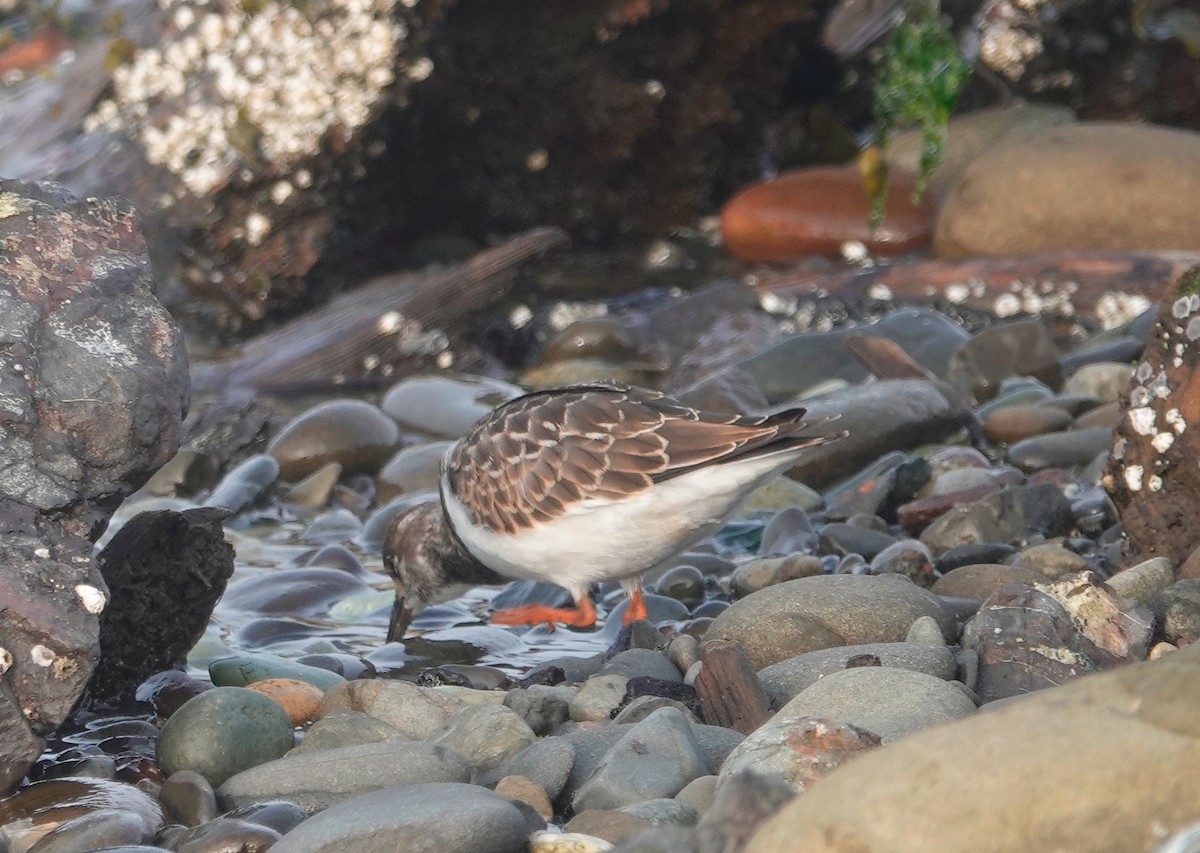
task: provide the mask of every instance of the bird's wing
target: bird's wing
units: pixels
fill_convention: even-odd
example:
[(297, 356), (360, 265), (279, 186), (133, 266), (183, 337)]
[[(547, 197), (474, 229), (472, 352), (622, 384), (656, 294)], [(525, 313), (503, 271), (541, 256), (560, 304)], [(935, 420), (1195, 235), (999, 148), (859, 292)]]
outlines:
[(657, 392), (616, 385), (601, 385), (575, 389), (539, 392), (508, 402), (480, 422), (450, 451), (446, 475), (449, 486), (475, 522), (497, 533), (512, 533), (562, 516), (585, 502), (615, 502), (650, 489), (654, 483), (707, 464), (753, 453), (823, 443), (825, 436), (801, 436), (803, 410), (792, 410), (772, 416), (744, 417), (701, 413)]

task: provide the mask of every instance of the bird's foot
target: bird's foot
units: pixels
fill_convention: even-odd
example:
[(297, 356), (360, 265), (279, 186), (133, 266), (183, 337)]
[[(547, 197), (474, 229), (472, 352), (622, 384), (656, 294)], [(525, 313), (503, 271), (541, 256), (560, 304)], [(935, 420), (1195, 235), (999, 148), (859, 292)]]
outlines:
[(580, 628), (592, 627), (596, 620), (595, 610), (589, 598), (584, 597), (577, 601), (576, 608), (555, 608), (537, 604), (529, 604), (493, 611), (490, 618), (491, 623), (509, 625), (531, 625), (543, 623), (552, 628), (557, 624)]
[(627, 624), (638, 619), (644, 619), (647, 615), (647, 610), (644, 599), (641, 586), (639, 584), (628, 591), (628, 605), (623, 615), (622, 623)]

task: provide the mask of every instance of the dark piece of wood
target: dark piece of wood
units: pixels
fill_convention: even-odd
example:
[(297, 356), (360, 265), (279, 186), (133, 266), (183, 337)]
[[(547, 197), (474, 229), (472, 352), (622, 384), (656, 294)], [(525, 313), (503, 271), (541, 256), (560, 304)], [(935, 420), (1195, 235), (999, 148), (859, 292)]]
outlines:
[(1200, 357), (1200, 266), (1184, 273), (1162, 296), (1160, 309), (1124, 401), (1104, 484), (1116, 504), (1126, 537), (1127, 554), (1133, 563), (1154, 556), (1166, 556), (1177, 568), (1200, 543), (1200, 528), (1195, 522), (1200, 510)]
[(763, 276), (755, 285), (756, 291), (784, 296), (812, 296), (825, 293), (847, 301), (875, 298), (881, 293), (908, 301), (925, 299), (940, 300), (970, 309), (1006, 316), (1020, 314), (1056, 316), (1101, 315), (1123, 308), (1125, 313), (1149, 306), (1164, 284), (1200, 261), (1200, 254), (1185, 252), (1093, 252), (1056, 252), (1014, 257), (978, 258), (962, 261), (900, 261), (863, 268), (781, 273)]
[(726, 640), (713, 640), (701, 644), (701, 656), (702, 666), (695, 680), (695, 688), (700, 698), (704, 721), (709, 724), (727, 727), (748, 735), (759, 727), (770, 717), (769, 700), (745, 651), (738, 642)]
[(472, 325), (482, 310), (498, 302), (507, 292), (518, 265), (568, 241), (564, 232), (555, 228), (537, 228), (517, 236), (496, 247), (480, 252), (464, 263), (436, 273), (388, 275), (337, 297), (325, 306), (275, 330), (249, 340), (234, 359), (197, 366), (193, 371), (193, 391), (233, 388), (293, 391), (306, 388), (386, 383), (418, 368), (435, 366), (438, 355), (452, 350), (458, 336)]

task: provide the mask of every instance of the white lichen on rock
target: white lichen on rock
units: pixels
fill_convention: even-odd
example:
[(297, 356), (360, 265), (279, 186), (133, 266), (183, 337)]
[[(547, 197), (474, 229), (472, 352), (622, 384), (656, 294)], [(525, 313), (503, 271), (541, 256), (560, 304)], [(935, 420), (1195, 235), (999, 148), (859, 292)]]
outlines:
[(1152, 306), (1149, 299), (1143, 295), (1120, 292), (1109, 292), (1102, 295), (1097, 301), (1094, 314), (1102, 329), (1107, 330), (1124, 324), (1132, 320)]
[(328, 134), (349, 135), (368, 121), (394, 79), (395, 53), (407, 35), (404, 25), (391, 17), (395, 0), (332, 0), (319, 7), (268, 0), (248, 11), (235, 0), (160, 0), (176, 27), (163, 46), (144, 50), (114, 72), (114, 98), (99, 105), (90, 118), (89, 127), (101, 125), (126, 131), (144, 147), (148, 161), (171, 170), (190, 192), (202, 196), (225, 184), (237, 171), (267, 168), (275, 176), (286, 174), (305, 158), (316, 155)]

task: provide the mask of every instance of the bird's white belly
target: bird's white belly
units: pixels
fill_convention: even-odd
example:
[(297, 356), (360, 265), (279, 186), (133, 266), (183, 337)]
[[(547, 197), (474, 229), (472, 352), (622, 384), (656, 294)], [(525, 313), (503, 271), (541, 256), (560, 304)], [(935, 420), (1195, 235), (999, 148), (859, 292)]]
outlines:
[(510, 536), (473, 525), (465, 508), (454, 496), (443, 477), (442, 492), (446, 512), (456, 534), (473, 556), (498, 573), (512, 578), (550, 581), (566, 588), (577, 596), (597, 581), (624, 579), (649, 569), (711, 532), (761, 481), (791, 466), (797, 453), (791, 452), (705, 467), (658, 484), (648, 491), (620, 501), (587, 500), (570, 510), (567, 515)]

